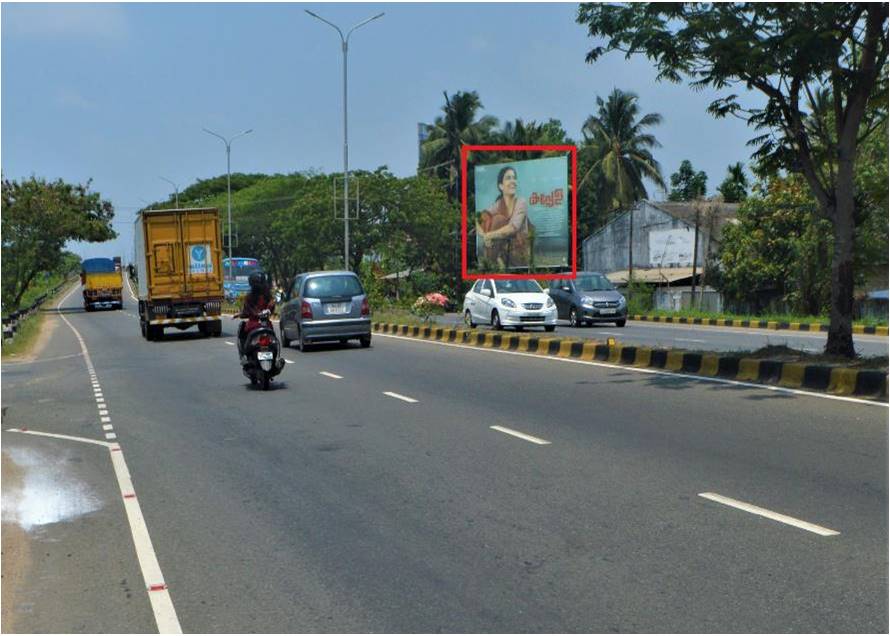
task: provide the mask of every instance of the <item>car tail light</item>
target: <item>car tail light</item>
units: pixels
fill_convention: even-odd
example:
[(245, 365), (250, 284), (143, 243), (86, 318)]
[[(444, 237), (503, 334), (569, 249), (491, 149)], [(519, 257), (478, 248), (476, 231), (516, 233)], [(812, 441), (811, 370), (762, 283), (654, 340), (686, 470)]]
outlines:
[(304, 300), (301, 303), (301, 318), (307, 318), (312, 319), (312, 312), (311, 307), (308, 302)]
[(258, 345), (260, 346), (267, 347), (271, 345), (272, 341), (271, 337), (267, 334), (261, 334), (258, 339)]
[(365, 316), (370, 314), (370, 309), (369, 304), (367, 298), (364, 298), (362, 302), (361, 309), (361, 316)]

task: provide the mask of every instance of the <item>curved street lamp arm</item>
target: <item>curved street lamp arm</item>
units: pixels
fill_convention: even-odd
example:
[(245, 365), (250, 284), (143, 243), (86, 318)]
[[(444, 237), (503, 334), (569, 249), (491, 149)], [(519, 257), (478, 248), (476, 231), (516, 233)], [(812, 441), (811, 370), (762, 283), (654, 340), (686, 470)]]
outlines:
[(304, 9), (305, 12), (311, 16), (327, 24), (336, 30), (340, 36), (341, 41), (345, 42), (346, 40), (341, 30), (338, 26), (307, 9)]
[(384, 16), (385, 12), (382, 12), (378, 14), (367, 19), (352, 27), (349, 31), (346, 36), (346, 41), (348, 42), (350, 36), (354, 31), (368, 23)]

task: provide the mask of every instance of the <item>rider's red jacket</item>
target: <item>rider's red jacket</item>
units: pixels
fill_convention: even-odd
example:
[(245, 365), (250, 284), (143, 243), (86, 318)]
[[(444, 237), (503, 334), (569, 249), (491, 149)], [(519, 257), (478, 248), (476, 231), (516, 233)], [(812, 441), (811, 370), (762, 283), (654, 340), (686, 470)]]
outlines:
[(239, 318), (246, 319), (245, 332), (246, 334), (260, 326), (259, 319), (259, 313), (267, 309), (273, 313), (275, 308), (275, 303), (273, 299), (261, 294), (255, 297), (251, 294), (247, 294), (244, 299), (244, 303)]

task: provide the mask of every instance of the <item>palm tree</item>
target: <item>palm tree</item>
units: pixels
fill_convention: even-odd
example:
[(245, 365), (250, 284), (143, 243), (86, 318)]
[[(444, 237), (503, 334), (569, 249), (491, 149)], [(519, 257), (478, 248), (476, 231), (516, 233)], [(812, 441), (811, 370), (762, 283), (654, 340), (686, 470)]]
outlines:
[(747, 196), (747, 190), (749, 183), (742, 163), (738, 162), (727, 167), (727, 175), (723, 182), (717, 189), (722, 195), (725, 202), (730, 203), (736, 203), (744, 200)]
[(662, 116), (657, 113), (649, 113), (638, 119), (639, 109), (636, 94), (615, 88), (605, 101), (597, 96), (597, 114), (589, 117), (582, 128), (582, 152), (590, 157), (589, 168), (581, 178), (580, 187), (590, 182), (597, 183), (598, 193), (607, 213), (625, 209), (630, 212), (629, 255), (629, 278), (632, 278), (633, 265), (632, 258), (633, 224), (632, 207), (635, 202), (648, 197), (643, 179), (648, 179), (660, 187), (665, 188), (660, 166), (650, 151), (662, 145), (646, 129), (662, 123)]
[(429, 126), (427, 139), (421, 144), (420, 171), (429, 171), (448, 181), (448, 199), (453, 200), (460, 196), (461, 145), (470, 144), (483, 144), (487, 142), (493, 129), (497, 126), (497, 119), (492, 116), (484, 116), (477, 120), (477, 113), (484, 107), (476, 91), (465, 92), (459, 91), (450, 98), (445, 92), (445, 104), (442, 109), (444, 114), (436, 118), (435, 122)]
[[(504, 145), (567, 145), (572, 143), (568, 137), (559, 120), (551, 119), (544, 123), (539, 123), (534, 120), (526, 122), (518, 118), (514, 121), (505, 122), (503, 127), (493, 135), (493, 142)], [(517, 158), (536, 158), (543, 155), (538, 151), (519, 152)]]

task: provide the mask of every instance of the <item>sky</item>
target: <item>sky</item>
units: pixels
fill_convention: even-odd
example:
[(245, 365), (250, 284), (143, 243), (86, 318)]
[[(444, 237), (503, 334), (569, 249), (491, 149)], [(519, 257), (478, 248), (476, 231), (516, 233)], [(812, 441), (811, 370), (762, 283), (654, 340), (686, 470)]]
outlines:
[(708, 194), (714, 194), (730, 163), (749, 160), (752, 131), (738, 119), (715, 120), (705, 110), (718, 93), (657, 81), (650, 61), (613, 52), (593, 65), (584, 62), (586, 53), (595, 43), (575, 20), (578, 4), (271, 3), (3, 4), (0, 10), (0, 163), (5, 178), (42, 177), (80, 183), (92, 178), (92, 188), (114, 204), (118, 239), (104, 244), (77, 244), (70, 247), (84, 257), (132, 254), (132, 222), (137, 209), (172, 195), (173, 187), (159, 177), (175, 181), (181, 190), (198, 180), (226, 173), (225, 147), (221, 141), (201, 131), (206, 127), (228, 137), (251, 127), (254, 131), (232, 143), (232, 172), (288, 173), (312, 169), (327, 172), (342, 170), (342, 53), (337, 32), (303, 12), (308, 8), (345, 29), (383, 10), (386, 15), (353, 32), (349, 47), (349, 168), (372, 170), (385, 164), (397, 177), (414, 174), (417, 164), (417, 122), (431, 122), (441, 111), (444, 91), (477, 90), (487, 113), (502, 121), (560, 119), (570, 136), (578, 140), (584, 120), (596, 111), (596, 98), (616, 88), (638, 94), (641, 113), (659, 112), (665, 121), (653, 131), (663, 146), (654, 152), (667, 182), (684, 158), (708, 174)]

